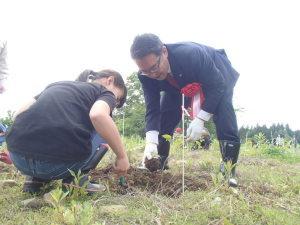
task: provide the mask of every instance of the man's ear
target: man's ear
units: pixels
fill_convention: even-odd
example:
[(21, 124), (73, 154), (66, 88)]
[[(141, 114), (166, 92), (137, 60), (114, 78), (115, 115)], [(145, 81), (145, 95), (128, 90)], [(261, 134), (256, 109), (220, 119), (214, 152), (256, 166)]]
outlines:
[(165, 56), (166, 55), (167, 58), (168, 56), (168, 51), (166, 47), (167, 46), (163, 46), (162, 48), (162, 52)]

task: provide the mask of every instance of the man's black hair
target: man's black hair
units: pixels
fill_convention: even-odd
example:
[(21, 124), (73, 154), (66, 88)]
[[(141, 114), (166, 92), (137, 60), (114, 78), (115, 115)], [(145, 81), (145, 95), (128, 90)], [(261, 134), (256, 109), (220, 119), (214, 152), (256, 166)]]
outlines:
[(150, 54), (154, 54), (158, 56), (161, 54), (163, 45), (162, 41), (159, 38), (159, 37), (153, 34), (149, 33), (144, 33), (146, 34), (138, 35), (136, 36), (134, 40), (130, 50), (131, 54), (131, 57), (134, 59), (140, 59)]
[(94, 80), (109, 77), (111, 76), (114, 77), (114, 85), (119, 88), (123, 90), (124, 93), (122, 97), (119, 101), (120, 101), (118, 105), (115, 107), (120, 108), (124, 105), (125, 101), (126, 103), (127, 93), (127, 89), (125, 85), (125, 83), (120, 73), (117, 72), (113, 70), (105, 69), (107, 70), (102, 70), (98, 72), (96, 72), (92, 70), (85, 70), (81, 73), (80, 74), (75, 81), (86, 82), (89, 80)]

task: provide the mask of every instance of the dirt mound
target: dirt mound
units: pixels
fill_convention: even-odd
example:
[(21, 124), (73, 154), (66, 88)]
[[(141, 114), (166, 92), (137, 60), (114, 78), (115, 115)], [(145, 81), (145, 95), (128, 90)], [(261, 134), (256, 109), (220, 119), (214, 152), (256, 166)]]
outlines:
[[(137, 192), (138, 190), (147, 191), (151, 193), (156, 193), (164, 195), (170, 197), (178, 197), (182, 192), (182, 174), (172, 174), (165, 171), (161, 171), (151, 172), (147, 170), (136, 168), (130, 168), (130, 169), (125, 177), (126, 181), (126, 185), (120, 185), (118, 179), (114, 173), (112, 166), (105, 167), (107, 168), (92, 171), (91, 174), (92, 179), (96, 180), (100, 179), (102, 183), (103, 182), (108, 184), (110, 191), (115, 192), (121, 194), (133, 194)], [(185, 190), (192, 191), (205, 190), (211, 185), (212, 181), (210, 174), (204, 173), (197, 176), (193, 176), (186, 174), (185, 179)]]
[(154, 172), (159, 170), (161, 166), (160, 159), (158, 158), (153, 158), (149, 160), (146, 157), (145, 162), (145, 166), (150, 172)]

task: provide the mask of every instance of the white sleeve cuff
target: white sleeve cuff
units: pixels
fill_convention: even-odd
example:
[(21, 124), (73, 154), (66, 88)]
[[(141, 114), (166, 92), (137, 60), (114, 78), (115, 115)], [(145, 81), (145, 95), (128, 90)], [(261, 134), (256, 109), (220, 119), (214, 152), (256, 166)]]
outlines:
[(205, 121), (209, 121), (210, 119), (210, 118), (214, 115), (203, 110), (200, 110), (200, 111), (197, 115), (198, 118), (204, 120)]
[(158, 145), (158, 138), (159, 132), (155, 130), (151, 130), (151, 131), (146, 132), (146, 143), (153, 143)]

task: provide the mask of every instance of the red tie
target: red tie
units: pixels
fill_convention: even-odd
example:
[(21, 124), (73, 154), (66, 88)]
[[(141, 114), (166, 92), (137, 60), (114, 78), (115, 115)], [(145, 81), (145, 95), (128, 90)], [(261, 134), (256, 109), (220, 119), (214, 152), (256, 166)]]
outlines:
[(180, 88), (177, 82), (174, 78), (169, 72), (166, 78), (166, 79), (169, 83), (170, 85), (178, 89), (180, 89)]

